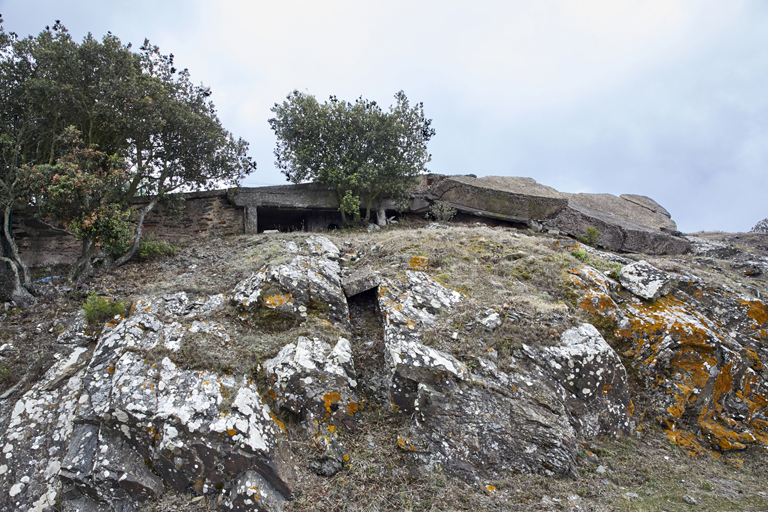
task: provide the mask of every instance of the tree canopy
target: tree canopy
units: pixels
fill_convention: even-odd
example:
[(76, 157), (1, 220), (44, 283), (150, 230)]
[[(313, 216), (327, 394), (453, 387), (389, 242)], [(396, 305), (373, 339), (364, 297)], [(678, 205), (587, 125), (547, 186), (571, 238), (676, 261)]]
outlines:
[(292, 183), (313, 182), (320, 183), (336, 191), (344, 218), (349, 214), (357, 217), (364, 205), (366, 221), (370, 218), (370, 212), (384, 196), (403, 206), (408, 199), (407, 191), (416, 176), (425, 171), (431, 156), (427, 151), (427, 143), (435, 133), (430, 120), (425, 117), (422, 102), (411, 107), (404, 92), (400, 91), (395, 95), (396, 103), (385, 112), (375, 101), (358, 98), (353, 104), (333, 97), (321, 105), (314, 96), (294, 90), (282, 104), (275, 104), (271, 110), (276, 116), (268, 121), (277, 137), (276, 164)]
[[(78, 44), (59, 21), (35, 37), (21, 38), (0, 28), (0, 203), (5, 213), (5, 236), (15, 255), (11, 259), (26, 281), (30, 279), (8, 230), (8, 215), (12, 209), (29, 203), (38, 206), (40, 213), (64, 221), (64, 227), (84, 241), (83, 254), (77, 268), (88, 268), (94, 244), (118, 258), (118, 265), (130, 259), (139, 244), (144, 217), (167, 193), (237, 185), (256, 165), (247, 155), (248, 143), (225, 130), (217, 116), (208, 87), (193, 84), (188, 70), (176, 70), (173, 55), (164, 55), (146, 40), (137, 53), (109, 32), (100, 42), (89, 34)], [(139, 194), (151, 199), (139, 212), (133, 242), (125, 230), (130, 201)], [(83, 220), (96, 217), (100, 222), (89, 226)]]

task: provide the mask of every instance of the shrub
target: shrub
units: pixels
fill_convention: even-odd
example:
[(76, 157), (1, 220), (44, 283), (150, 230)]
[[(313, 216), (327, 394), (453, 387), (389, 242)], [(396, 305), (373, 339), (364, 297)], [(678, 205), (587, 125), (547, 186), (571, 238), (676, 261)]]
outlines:
[(583, 262), (587, 262), (588, 258), (588, 254), (586, 250), (582, 248), (581, 249), (575, 250), (571, 252), (572, 256)]
[(599, 240), (601, 234), (599, 230), (593, 226), (587, 228), (586, 236), (577, 236), (576, 238), (581, 242), (593, 247), (596, 247)]
[(448, 222), (456, 215), (457, 211), (449, 205), (441, 201), (437, 201), (429, 207), (429, 211), (425, 216), (428, 220), (432, 219), (438, 222)]
[(139, 261), (144, 261), (164, 256), (170, 256), (174, 255), (176, 251), (176, 247), (164, 241), (157, 240), (155, 233), (149, 233), (140, 240), (138, 254)]
[(124, 314), (125, 310), (125, 303), (118, 301), (100, 297), (94, 292), (89, 294), (85, 303), (82, 309), (88, 323), (92, 325), (105, 322), (115, 316)]
[(766, 218), (758, 222), (750, 231), (752, 233), (768, 234), (768, 218)]

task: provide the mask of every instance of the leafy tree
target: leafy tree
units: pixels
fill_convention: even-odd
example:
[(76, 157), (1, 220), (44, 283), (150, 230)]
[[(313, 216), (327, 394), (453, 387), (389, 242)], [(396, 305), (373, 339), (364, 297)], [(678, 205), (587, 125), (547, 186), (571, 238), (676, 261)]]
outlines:
[(403, 207), (408, 199), (407, 191), (416, 176), (426, 171), (425, 166), (431, 159), (426, 147), (427, 143), (435, 133), (430, 120), (425, 117), (421, 103), (411, 107), (402, 90), (395, 95), (396, 103), (385, 113), (376, 102), (359, 98), (353, 103), (342, 101), (332, 95), (327, 103), (321, 104), (311, 95), (293, 91), (282, 104), (275, 104), (271, 110), (276, 116), (268, 121), (277, 137), (276, 164), (291, 182), (298, 183), (310, 181), (323, 184), (337, 193), (342, 215), (346, 223), (348, 214), (358, 216), (361, 205), (365, 207), (365, 220), (369, 220), (371, 211), (385, 195)]
[[(138, 54), (110, 33), (99, 41), (89, 35), (78, 45), (58, 21), (35, 37), (21, 39), (0, 29), (0, 95), (3, 118), (0, 122), (0, 142), (3, 152), (0, 179), (0, 201), (9, 210), (27, 203), (36, 203), (44, 217), (61, 215), (69, 230), (84, 239), (83, 252), (75, 269), (88, 270), (94, 246), (101, 246), (121, 264), (129, 260), (138, 249), (145, 217), (160, 199), (173, 192), (197, 190), (214, 186), (235, 185), (256, 166), (247, 155), (248, 143), (234, 137), (222, 127), (210, 98), (210, 89), (192, 84), (188, 70), (176, 71), (172, 55), (164, 56), (146, 40)], [(132, 242), (124, 237), (129, 204), (138, 193), (151, 198), (139, 213)], [(79, 138), (75, 149), (71, 136), (75, 132)], [(14, 258), (19, 271), (24, 272), (20, 259)], [(5, 233), (10, 246), (15, 247), (9, 233)]]
[(766, 218), (758, 222), (749, 232), (756, 233), (768, 234), (768, 218)]
[(63, 144), (70, 152), (58, 159), (54, 165), (43, 164), (33, 167), (29, 177), (30, 187), (36, 198), (42, 198), (39, 204), (39, 214), (47, 220), (55, 218), (63, 225), (64, 229), (83, 242), (81, 256), (73, 267), (72, 278), (83, 272), (89, 273), (92, 257), (97, 247), (101, 247), (108, 256), (122, 255), (130, 244), (130, 211), (120, 201), (127, 175), (123, 161), (114, 155), (110, 156), (92, 148), (87, 148), (79, 138), (79, 132), (71, 126), (65, 133)]

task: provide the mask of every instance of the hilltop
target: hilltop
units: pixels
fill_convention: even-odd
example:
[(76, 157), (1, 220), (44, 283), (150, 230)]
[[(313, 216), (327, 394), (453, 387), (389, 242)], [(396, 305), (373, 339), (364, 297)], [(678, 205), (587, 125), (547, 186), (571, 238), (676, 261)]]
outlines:
[[(765, 489), (768, 338), (768, 240), (765, 235), (706, 233), (685, 237), (691, 252), (667, 256), (597, 250), (560, 235), (475, 224), (429, 224), (411, 221), (377, 230), (237, 235), (186, 241), (174, 255), (97, 273), (76, 290), (57, 277), (37, 284), (39, 304), (23, 311), (6, 305), (0, 333), (3, 374), (0, 407), (5, 463), (0, 468), (1, 510), (320, 510), (691, 510), (760, 510), (768, 507)], [(104, 323), (86, 323), (80, 311), (88, 293), (126, 304), (125, 314)], [(37, 269), (36, 280), (63, 273), (55, 268)], [(629, 272), (634, 267), (641, 271), (635, 289)]]

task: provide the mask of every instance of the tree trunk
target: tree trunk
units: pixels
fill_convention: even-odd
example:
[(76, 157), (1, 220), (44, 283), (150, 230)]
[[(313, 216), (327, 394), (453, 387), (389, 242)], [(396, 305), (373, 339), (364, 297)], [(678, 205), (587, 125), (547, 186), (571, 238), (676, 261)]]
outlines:
[(142, 234), (143, 223), (147, 215), (154, 207), (157, 201), (155, 198), (143, 208), (136, 226), (134, 241), (127, 253), (122, 256), (115, 262), (115, 266), (119, 267), (131, 259), (138, 249)]
[(82, 276), (85, 275), (92, 275), (93, 271), (93, 268), (91, 264), (91, 258), (96, 249), (92, 239), (88, 238), (84, 238), (82, 241), (82, 245), (81, 256), (74, 265), (70, 274), (70, 279), (74, 282)]
[(10, 299), (18, 306), (24, 308), (36, 303), (36, 299), (22, 286), (18, 270), (14, 261), (1, 255), (0, 257), (0, 262), (4, 262), (8, 263), (13, 273), (13, 288), (10, 294)]
[(23, 281), (25, 283), (29, 283), (31, 279), (29, 269), (20, 257), (18, 247), (15, 243), (10, 231), (10, 222), (11, 206), (7, 205), (4, 211), (4, 234), (11, 251), (11, 259), (13, 260), (12, 267), (15, 263), (22, 271)]

